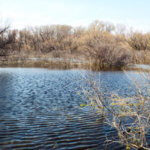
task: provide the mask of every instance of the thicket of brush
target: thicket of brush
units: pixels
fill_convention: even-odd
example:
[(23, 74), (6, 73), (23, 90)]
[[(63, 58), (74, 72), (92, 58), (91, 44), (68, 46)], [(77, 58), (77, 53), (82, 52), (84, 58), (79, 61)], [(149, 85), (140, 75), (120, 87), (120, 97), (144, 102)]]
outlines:
[(150, 49), (150, 33), (144, 33), (146, 34), (131, 31), (127, 32), (124, 28), (124, 26), (115, 26), (111, 23), (107, 23), (96, 21), (87, 28), (79, 27), (73, 27), (66, 25), (55, 25), (36, 27), (30, 27), (20, 30), (10, 30), (8, 26), (0, 27), (0, 56), (5, 57), (7, 56), (9, 62), (10, 57), (20, 59), (28, 57), (40, 57), (47, 56), (63, 58), (71, 58), (73, 57), (79, 59), (83, 56), (86, 60), (90, 60), (91, 66), (98, 69), (111, 68), (121, 68), (129, 64), (134, 62), (139, 63), (149, 63)]

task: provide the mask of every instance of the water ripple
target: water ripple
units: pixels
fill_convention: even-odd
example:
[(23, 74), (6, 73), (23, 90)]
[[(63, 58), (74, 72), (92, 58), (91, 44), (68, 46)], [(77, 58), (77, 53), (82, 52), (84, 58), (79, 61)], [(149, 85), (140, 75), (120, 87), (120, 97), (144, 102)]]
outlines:
[[(83, 74), (87, 73), (86, 71), (78, 70), (68, 70), (64, 71), (40, 69), (17, 69), (6, 68), (0, 69), (0, 139), (0, 149), (4, 150), (15, 149), (19, 150), (26, 149), (45, 149), (68, 150), (77, 150), (90, 149), (97, 150), (105, 148), (103, 145), (106, 138), (106, 134), (110, 133), (111, 135), (116, 136), (116, 131), (109, 129), (109, 133), (105, 132), (107, 127), (104, 123), (102, 119), (97, 119), (101, 117), (93, 110), (89, 107), (81, 108), (79, 104), (88, 103), (87, 100), (82, 98), (77, 92), (82, 92), (82, 86), (83, 88), (82, 80)], [(110, 82), (109, 90), (117, 89), (119, 85), (121, 90), (128, 91), (126, 87), (126, 82), (119, 82), (118, 79), (121, 81), (121, 79), (125, 78), (124, 74), (120, 72), (111, 74), (111, 79), (109, 78), (110, 74), (104, 73), (102, 76), (106, 79), (103, 83)], [(121, 147), (115, 144), (114, 149), (118, 149)], [(109, 146), (108, 149), (112, 149)]]

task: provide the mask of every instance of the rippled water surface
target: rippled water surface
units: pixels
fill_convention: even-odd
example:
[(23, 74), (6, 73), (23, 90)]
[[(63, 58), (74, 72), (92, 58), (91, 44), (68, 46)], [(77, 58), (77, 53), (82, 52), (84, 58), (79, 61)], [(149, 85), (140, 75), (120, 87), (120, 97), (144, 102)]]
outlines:
[[(78, 93), (83, 91), (84, 81), (83, 76), (87, 75), (89, 71), (77, 70), (59, 70), (37, 69), (2, 68), (0, 71), (0, 149), (8, 150), (11, 149), (47, 149), (70, 150), (94, 149), (95, 150), (104, 149), (103, 145), (106, 135), (111, 136), (115, 135), (115, 131), (106, 126), (101, 118), (93, 109), (88, 106), (81, 108), (80, 104), (88, 103), (88, 101), (80, 95)], [(130, 81), (125, 73), (121, 72), (101, 72), (101, 78), (103, 85), (107, 85), (107, 90), (119, 92), (123, 94), (132, 93), (128, 85)], [(129, 75), (139, 78), (136, 72), (128, 72)], [(114, 149), (120, 149), (120, 146), (114, 146)]]

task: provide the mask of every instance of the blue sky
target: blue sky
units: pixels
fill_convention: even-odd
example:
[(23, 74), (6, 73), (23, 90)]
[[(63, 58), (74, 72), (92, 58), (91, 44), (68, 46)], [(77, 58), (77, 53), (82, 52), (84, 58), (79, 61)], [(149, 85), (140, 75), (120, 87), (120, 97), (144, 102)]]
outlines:
[(0, 0), (0, 17), (2, 20), (6, 20), (10, 23), (13, 28), (22, 28), (26, 26), (36, 26), (40, 25), (59, 24), (66, 24), (74, 26), (85, 26), (89, 25), (92, 21), (96, 20), (100, 20), (114, 23), (115, 24), (123, 24), (128, 27), (132, 27), (141, 31), (150, 31), (150, 0)]

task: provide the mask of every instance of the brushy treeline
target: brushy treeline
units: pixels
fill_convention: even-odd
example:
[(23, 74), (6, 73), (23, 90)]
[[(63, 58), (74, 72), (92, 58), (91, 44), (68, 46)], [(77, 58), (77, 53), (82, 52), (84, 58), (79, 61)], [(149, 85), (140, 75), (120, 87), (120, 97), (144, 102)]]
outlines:
[(10, 30), (9, 27), (0, 27), (0, 56), (10, 56), (12, 57), (18, 55), (18, 57), (21, 57), (23, 53), (28, 55), (32, 54), (41, 56), (50, 54), (54, 57), (63, 57), (64, 53), (69, 55), (68, 58), (72, 55), (80, 57), (84, 55), (85, 58), (91, 61), (92, 65), (99, 69), (104, 68), (111, 68), (116, 67), (121, 68), (119, 67), (125, 66), (133, 61), (137, 63), (141, 62), (142, 63), (149, 63), (150, 41), (150, 33), (145, 33), (145, 34), (138, 32), (132, 32), (134, 31), (127, 32), (124, 30), (124, 26), (115, 26), (112, 24), (99, 21), (95, 21), (90, 26), (86, 28), (80, 27), (74, 27), (66, 25), (55, 25), (36, 27), (30, 27), (20, 30)]

